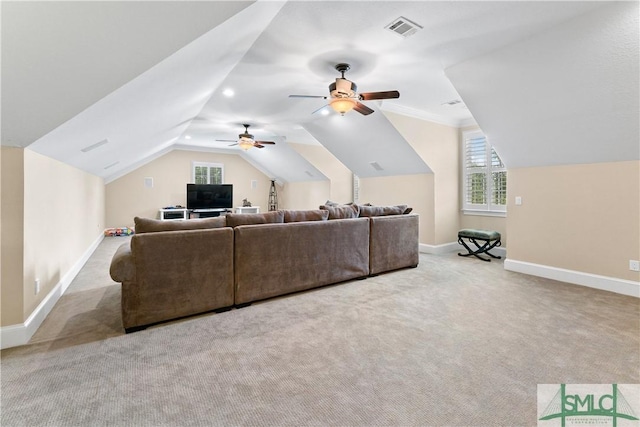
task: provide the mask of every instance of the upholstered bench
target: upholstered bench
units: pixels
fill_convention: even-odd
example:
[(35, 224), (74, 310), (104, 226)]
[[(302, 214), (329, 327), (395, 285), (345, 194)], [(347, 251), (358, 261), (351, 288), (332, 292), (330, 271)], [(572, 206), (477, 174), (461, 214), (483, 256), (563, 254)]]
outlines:
[[(480, 254), (486, 254), (495, 259), (500, 259), (502, 256), (497, 256), (490, 253), (489, 250), (501, 245), (501, 235), (497, 231), (474, 229), (463, 229), (458, 232), (458, 243), (462, 245), (467, 249), (468, 253), (458, 253), (459, 256), (467, 257), (472, 255), (484, 261), (490, 262), (490, 259), (480, 256)], [(472, 249), (465, 241), (466, 238), (469, 242), (474, 244), (476, 248)]]

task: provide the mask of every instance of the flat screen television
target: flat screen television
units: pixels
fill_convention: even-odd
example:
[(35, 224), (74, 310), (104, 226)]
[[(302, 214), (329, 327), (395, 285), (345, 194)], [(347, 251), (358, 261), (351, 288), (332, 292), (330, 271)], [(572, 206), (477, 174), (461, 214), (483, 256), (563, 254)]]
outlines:
[(192, 210), (205, 209), (229, 209), (233, 207), (233, 188), (232, 184), (187, 184), (187, 208)]

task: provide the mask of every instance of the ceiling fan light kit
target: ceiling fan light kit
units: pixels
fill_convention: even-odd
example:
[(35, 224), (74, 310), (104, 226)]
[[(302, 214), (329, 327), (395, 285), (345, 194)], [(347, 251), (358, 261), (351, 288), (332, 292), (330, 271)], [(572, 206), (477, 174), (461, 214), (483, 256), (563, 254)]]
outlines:
[(344, 114), (352, 110), (356, 105), (356, 101), (352, 98), (348, 98), (335, 98), (330, 101), (330, 106), (337, 112), (344, 116)]
[(241, 137), (238, 142), (238, 145), (242, 150), (246, 151), (253, 147), (254, 146), (254, 142), (253, 140), (249, 138)]

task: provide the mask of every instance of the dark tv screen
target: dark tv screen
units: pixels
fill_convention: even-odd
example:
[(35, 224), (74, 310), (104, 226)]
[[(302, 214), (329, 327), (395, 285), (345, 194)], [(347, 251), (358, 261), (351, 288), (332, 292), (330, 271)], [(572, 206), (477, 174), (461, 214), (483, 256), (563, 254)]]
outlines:
[(187, 209), (228, 209), (233, 207), (233, 188), (232, 184), (187, 184)]

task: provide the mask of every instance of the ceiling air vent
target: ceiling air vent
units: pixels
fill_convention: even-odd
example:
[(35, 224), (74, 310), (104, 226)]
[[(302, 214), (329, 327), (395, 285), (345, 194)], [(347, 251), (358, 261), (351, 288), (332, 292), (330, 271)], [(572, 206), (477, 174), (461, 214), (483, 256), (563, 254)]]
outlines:
[(104, 139), (104, 140), (98, 142), (81, 149), (81, 151), (86, 153), (87, 152), (91, 151), (103, 145), (108, 143), (109, 141), (108, 139)]
[(370, 164), (375, 170), (379, 171), (383, 171), (383, 169), (378, 163), (374, 161), (375, 162), (370, 162)]
[(422, 29), (423, 27), (408, 19), (401, 16), (388, 25), (385, 28), (405, 38), (410, 36), (417, 32), (418, 29)]
[(121, 162), (117, 161), (115, 162), (110, 164), (104, 167), (103, 169), (105, 169), (105, 170), (110, 168), (120, 163)]

